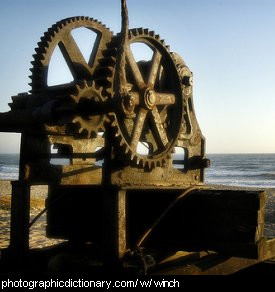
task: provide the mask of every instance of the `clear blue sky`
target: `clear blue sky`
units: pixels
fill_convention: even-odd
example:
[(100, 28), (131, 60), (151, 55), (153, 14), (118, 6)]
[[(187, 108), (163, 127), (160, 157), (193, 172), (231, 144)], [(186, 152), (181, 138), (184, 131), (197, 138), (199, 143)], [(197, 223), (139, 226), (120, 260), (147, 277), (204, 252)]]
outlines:
[[(275, 0), (128, 0), (130, 27), (141, 27), (153, 29), (171, 46), (171, 50), (180, 54), (194, 73), (194, 99), (196, 114), (207, 143), (207, 153), (275, 153)], [(12, 95), (30, 90), (28, 86), (32, 56), (37, 43), (47, 28), (57, 21), (70, 16), (83, 15), (99, 19), (116, 33), (120, 31), (120, 0), (0, 0), (0, 34), (1, 38), (0, 55), (0, 112), (9, 110), (8, 104)], [(0, 134), (0, 152), (18, 152), (19, 137)]]

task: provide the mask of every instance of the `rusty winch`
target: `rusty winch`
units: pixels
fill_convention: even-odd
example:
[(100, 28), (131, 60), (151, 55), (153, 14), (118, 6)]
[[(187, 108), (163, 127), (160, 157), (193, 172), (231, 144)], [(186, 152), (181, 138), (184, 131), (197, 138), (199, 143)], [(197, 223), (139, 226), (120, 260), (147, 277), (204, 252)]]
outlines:
[[(21, 133), (20, 172), (18, 181), (13, 182), (11, 233), (10, 250), (17, 253), (26, 253), (29, 249), (29, 207), (31, 185), (49, 185), (49, 190), (46, 202), (48, 237), (68, 240), (73, 246), (82, 247), (89, 245), (98, 259), (107, 267), (123, 263), (122, 267), (137, 266), (141, 262), (145, 271), (149, 267), (157, 267), (163, 257), (179, 251), (191, 251), (212, 250), (237, 255), (248, 251), (247, 246), (256, 245), (263, 237), (263, 229), (259, 230), (259, 220), (251, 214), (263, 212), (264, 195), (262, 191), (234, 190), (204, 186), (204, 170), (210, 163), (205, 156), (205, 141), (196, 119), (193, 102), (193, 74), (179, 55), (171, 51), (158, 34), (145, 28), (129, 29), (126, 1), (122, 0), (122, 32), (115, 35), (100, 22), (88, 17), (72, 17), (59, 21), (45, 32), (36, 48), (31, 70), (31, 92), (12, 97), (11, 111), (0, 114), (0, 131)], [(69, 83), (50, 86), (48, 80), (50, 62), (55, 48), (59, 48), (74, 80)], [(86, 61), (72, 35), (73, 30), (85, 28), (97, 33), (90, 59)], [(133, 44), (141, 44), (151, 50), (152, 56), (149, 60), (136, 60), (132, 50)], [(236, 222), (230, 221), (233, 209)], [(241, 206), (235, 203), (238, 198)], [(249, 204), (251, 200), (256, 204)]]

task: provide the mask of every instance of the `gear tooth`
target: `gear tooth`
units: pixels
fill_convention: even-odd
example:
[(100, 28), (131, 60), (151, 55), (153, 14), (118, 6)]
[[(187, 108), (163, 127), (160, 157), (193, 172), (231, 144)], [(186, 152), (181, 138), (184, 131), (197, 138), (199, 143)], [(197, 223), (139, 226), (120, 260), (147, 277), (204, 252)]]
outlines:
[(37, 54), (45, 54), (46, 53), (46, 49), (44, 44), (43, 43), (44, 47), (41, 48), (42, 44), (39, 44), (38, 42), (38, 44), (40, 47), (33, 49), (35, 50)]
[(135, 156), (132, 152), (131, 157), (132, 162), (133, 161), (135, 157)]
[(167, 45), (164, 47), (168, 50), (166, 51), (170, 51), (170, 47), (171, 46)]
[(102, 97), (103, 92), (104, 88), (102, 87), (99, 88), (99, 93), (101, 96)]
[(49, 31), (51, 35), (56, 35), (54, 34), (58, 33), (59, 30), (58, 25), (54, 25)]
[(76, 117), (71, 121), (75, 124), (79, 124), (80, 126), (80, 120), (81, 118), (77, 116), (78, 117)]
[(124, 142), (122, 138), (123, 137), (120, 137), (120, 141), (119, 146), (123, 146)]
[(148, 35), (149, 33), (149, 29), (144, 29), (143, 32), (144, 34)]
[(75, 97), (72, 93), (69, 97), (69, 99), (75, 101)]
[(136, 164), (139, 165), (140, 163), (140, 159), (137, 155), (136, 157)]
[(110, 83), (112, 83), (112, 77), (109, 76), (105, 79)]
[(77, 83), (76, 88), (77, 92), (79, 93), (81, 89), (79, 85)]
[(129, 149), (126, 145), (125, 154), (128, 154), (129, 153)]
[(160, 41), (165, 47), (165, 40), (161, 39)]
[(141, 28), (137, 28), (139, 29), (137, 30), (139, 34), (144, 34), (144, 31), (142, 27)]
[(106, 90), (107, 94), (110, 94), (111, 96), (112, 92), (111, 88), (107, 88)]
[(39, 55), (35, 54), (34, 54), (32, 55), (33, 59), (31, 62), (32, 65), (35, 66), (39, 66), (41, 58), (41, 56), (40, 56), (39, 60), (37, 56)]

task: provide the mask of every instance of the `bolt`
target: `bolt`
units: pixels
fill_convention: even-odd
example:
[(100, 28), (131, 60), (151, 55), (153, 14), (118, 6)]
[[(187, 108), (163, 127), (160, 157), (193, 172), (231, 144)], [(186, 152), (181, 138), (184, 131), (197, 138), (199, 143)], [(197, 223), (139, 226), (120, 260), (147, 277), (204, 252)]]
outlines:
[(153, 91), (151, 89), (148, 93), (149, 97), (148, 95), (148, 102), (151, 104), (149, 105), (154, 105), (156, 101), (156, 98)]
[(150, 110), (152, 110), (154, 106), (155, 106), (157, 101), (156, 96), (154, 90), (150, 89), (146, 89), (148, 90), (145, 90), (144, 97), (144, 103), (146, 107)]
[(184, 76), (182, 82), (183, 85), (186, 86), (193, 86), (193, 76)]

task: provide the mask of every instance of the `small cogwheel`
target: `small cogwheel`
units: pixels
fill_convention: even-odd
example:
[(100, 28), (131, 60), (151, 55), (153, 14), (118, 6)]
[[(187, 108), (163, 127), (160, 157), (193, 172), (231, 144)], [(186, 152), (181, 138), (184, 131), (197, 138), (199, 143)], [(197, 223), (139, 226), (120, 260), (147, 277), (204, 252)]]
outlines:
[(96, 115), (95, 114), (91, 115), (86, 105), (87, 103), (90, 107), (92, 103), (88, 101), (92, 101), (93, 104), (103, 103), (105, 99), (102, 95), (102, 88), (96, 89), (94, 82), (88, 83), (85, 81), (76, 86), (77, 90), (76, 94), (70, 96), (75, 103), (79, 106), (81, 114), (75, 117), (72, 122), (77, 125), (79, 133), (86, 136), (86, 138), (96, 137), (99, 131), (105, 131), (104, 124), (106, 117), (104, 114), (100, 114)]

